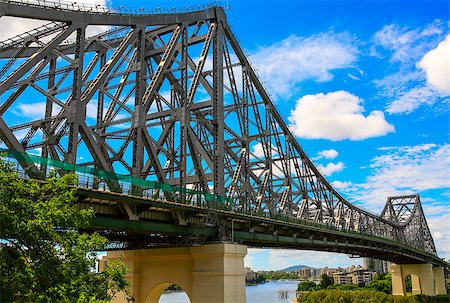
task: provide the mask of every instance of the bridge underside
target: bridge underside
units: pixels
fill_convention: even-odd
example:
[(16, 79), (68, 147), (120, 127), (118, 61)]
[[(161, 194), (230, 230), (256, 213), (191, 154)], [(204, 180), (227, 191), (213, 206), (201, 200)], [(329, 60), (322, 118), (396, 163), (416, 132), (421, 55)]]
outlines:
[[(438, 258), (394, 241), (359, 233), (352, 233), (325, 225), (307, 221), (292, 220), (290, 223), (286, 217), (276, 217), (268, 218), (218, 209), (216, 213), (216, 224), (212, 226), (204, 226), (204, 217), (208, 215), (207, 209), (199, 206), (183, 204), (174, 202), (170, 203), (89, 189), (78, 189), (80, 207), (85, 208), (93, 207), (96, 212), (96, 216), (89, 231), (97, 231), (110, 240), (109, 250), (120, 250), (199, 245), (203, 243), (220, 242), (234, 242), (257, 248), (279, 248), (324, 251), (342, 253), (355, 257), (371, 257), (390, 261), (395, 263), (404, 264), (430, 263), (442, 266), (445, 262)], [(124, 205), (129, 210), (129, 215), (124, 215)], [(129, 220), (132, 212), (135, 216), (135, 220)]]

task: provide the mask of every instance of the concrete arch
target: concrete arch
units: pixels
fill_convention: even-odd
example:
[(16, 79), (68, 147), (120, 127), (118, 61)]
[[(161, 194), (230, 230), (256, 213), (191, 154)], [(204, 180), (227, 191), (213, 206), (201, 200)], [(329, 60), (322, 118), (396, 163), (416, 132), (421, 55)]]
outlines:
[(433, 269), (431, 264), (406, 264), (402, 265), (396, 264), (392, 264), (391, 266), (393, 289), (393, 295), (405, 295), (405, 281), (407, 276), (411, 274), (412, 292), (414, 294), (435, 295), (436, 293), (434, 281)]
[[(158, 303), (160, 297), (166, 288), (172, 284), (177, 284), (186, 292), (191, 302), (200, 303), (229, 303), (240, 302), (245, 303), (245, 282), (244, 257), (247, 252), (246, 246), (226, 243), (210, 244), (197, 247), (167, 248), (121, 251), (109, 251), (105, 260), (121, 259), (128, 270), (127, 279), (130, 283), (130, 290), (136, 303)], [(118, 303), (127, 302), (123, 296), (119, 296), (112, 301)]]
[[(405, 293), (410, 292), (413, 294), (421, 294), (421, 287), (420, 278), (418, 274), (416, 273), (409, 273), (409, 272), (405, 270), (405, 272), (407, 273), (403, 274), (403, 281), (404, 291)], [(408, 276), (411, 278), (411, 290), (408, 290), (406, 287), (406, 283)]]
[[(167, 288), (168, 287), (173, 284), (177, 284), (178, 285), (177, 283), (169, 283), (165, 282), (156, 286), (152, 289), (150, 291), (148, 295), (145, 300), (145, 303), (158, 303), (161, 296)], [(190, 302), (192, 302), (191, 295), (188, 293), (186, 291), (183, 287), (184, 286), (179, 285), (186, 293), (189, 298)]]

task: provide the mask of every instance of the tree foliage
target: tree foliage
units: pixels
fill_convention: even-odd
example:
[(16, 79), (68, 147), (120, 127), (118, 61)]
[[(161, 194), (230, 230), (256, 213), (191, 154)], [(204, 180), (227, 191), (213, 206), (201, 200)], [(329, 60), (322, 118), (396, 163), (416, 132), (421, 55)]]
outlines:
[(327, 287), (328, 290), (353, 290), (362, 289), (356, 285), (352, 284), (334, 284)]
[(70, 187), (75, 183), (75, 176), (68, 174), (60, 178), (53, 177), (44, 182), (20, 179), (6, 164), (0, 162), (0, 262), (1, 266), (0, 285), (0, 302), (85, 302), (96, 303), (109, 302), (116, 293), (127, 289), (128, 283), (125, 279), (125, 266), (120, 262), (110, 262), (104, 272), (98, 274), (94, 272), (97, 251), (105, 249), (106, 239), (97, 234), (88, 234), (80, 232), (83, 228), (87, 227), (94, 214), (93, 210), (79, 210), (76, 203), (75, 190)]
[(391, 294), (392, 292), (392, 283), (391, 279), (377, 279), (379, 280), (374, 280), (368, 283), (365, 287), (367, 289), (375, 290), (378, 291), (383, 292), (387, 294)]
[(258, 274), (262, 277), (267, 280), (279, 280), (283, 279), (288, 280), (294, 280), (298, 278), (298, 273), (294, 271), (293, 272), (287, 271), (289, 272), (281, 271), (270, 271), (266, 272), (259, 272)]
[(429, 303), (440, 303), (449, 302), (449, 295), (431, 296), (416, 295), (412, 296), (397, 296), (389, 295), (385, 293), (372, 290), (366, 290), (362, 289), (358, 290), (332, 290), (328, 289), (326, 290), (321, 290), (309, 293), (301, 293), (298, 298), (298, 303), (377, 303)]
[(298, 284), (298, 286), (297, 290), (300, 291), (312, 291), (316, 290), (317, 287), (316, 283), (315, 283), (311, 281), (303, 281)]
[(411, 275), (407, 275), (405, 279), (405, 291), (409, 293), (413, 292), (412, 291), (412, 280)]
[(334, 283), (332, 278), (325, 274), (322, 274), (320, 278), (319, 289), (326, 289), (331, 285)]

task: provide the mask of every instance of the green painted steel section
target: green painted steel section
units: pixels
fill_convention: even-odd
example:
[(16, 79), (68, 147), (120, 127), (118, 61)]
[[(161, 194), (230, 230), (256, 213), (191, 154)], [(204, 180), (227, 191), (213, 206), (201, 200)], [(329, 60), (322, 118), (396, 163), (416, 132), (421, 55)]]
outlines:
[(61, 171), (75, 173), (85, 176), (90, 176), (93, 178), (89, 181), (99, 183), (108, 180), (117, 180), (122, 187), (116, 188), (109, 188), (110, 191), (115, 192), (122, 191), (125, 186), (132, 186), (132, 190), (128, 194), (140, 196), (142, 195), (142, 191), (152, 189), (161, 190), (162, 192), (174, 194), (173, 200), (176, 201), (185, 198), (186, 195), (195, 196), (197, 201), (219, 202), (232, 204), (233, 200), (222, 196), (218, 196), (210, 193), (197, 191), (168, 184), (137, 178), (127, 175), (120, 174), (86, 166), (64, 162), (47, 158), (7, 149), (0, 148), (0, 153), (6, 154), (6, 157), (13, 158), (30, 164), (30, 166), (34, 165), (38, 165), (41, 167), (50, 167), (55, 171)]
[[(232, 208), (233, 200), (228, 198), (207, 193), (142, 179), (75, 164), (68, 163), (25, 153), (0, 148), (1, 157), (11, 157), (17, 160), (49, 169), (55, 171), (75, 173), (79, 176), (79, 186), (86, 188), (79, 188), (79, 191), (90, 196), (133, 204), (153, 204), (160, 207), (189, 209), (195, 212), (200, 212), (212, 208), (225, 217), (305, 230), (342, 237), (347, 237), (363, 241), (368, 241), (385, 245), (395, 246), (413, 253), (435, 260), (441, 260), (413, 247), (407, 246), (399, 242), (355, 231), (341, 230), (332, 226), (308, 220), (279, 215), (272, 215), (267, 218), (263, 212), (243, 212)], [(142, 232), (146, 232), (185, 235), (192, 233), (192, 228), (175, 224), (144, 221), (135, 221), (104, 217), (96, 217), (92, 222), (93, 228), (104, 228)], [(298, 238), (286, 236), (277, 236), (270, 234), (241, 231), (234, 231), (235, 239), (245, 241), (278, 242), (304, 245), (308, 244), (323, 245), (324, 241)], [(106, 180), (117, 180), (122, 187), (102, 191), (93, 189), (93, 184), (102, 182), (106, 187)], [(172, 195), (164, 195), (166, 201), (158, 200), (154, 192), (159, 190)], [(345, 245), (363, 248), (365, 245), (357, 245), (339, 242), (333, 244), (339, 246)], [(154, 191), (146, 196), (142, 194), (150, 189)], [(211, 236), (218, 233), (215, 229), (210, 229)], [(124, 193), (124, 189), (127, 185), (130, 190)]]
[(170, 224), (154, 222), (146, 221), (135, 221), (104, 217), (95, 217), (91, 222), (92, 227), (105, 228), (111, 229), (124, 230), (141, 232), (162, 233), (169, 234), (186, 235), (190, 234), (192, 230), (186, 226), (182, 226), (175, 224)]

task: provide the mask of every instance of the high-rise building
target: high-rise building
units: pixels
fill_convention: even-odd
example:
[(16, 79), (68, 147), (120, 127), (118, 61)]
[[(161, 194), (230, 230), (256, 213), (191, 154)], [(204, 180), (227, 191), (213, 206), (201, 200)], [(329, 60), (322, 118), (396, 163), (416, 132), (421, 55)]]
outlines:
[(362, 287), (373, 280), (375, 273), (367, 269), (357, 269), (352, 271), (346, 272), (335, 272), (333, 275), (334, 284), (353, 284)]
[(299, 279), (304, 280), (308, 279), (312, 276), (311, 271), (311, 269), (309, 268), (303, 268), (299, 270)]
[(390, 272), (390, 262), (382, 260), (370, 258), (364, 258), (363, 260), (364, 268), (377, 273), (379, 274), (382, 273), (386, 273)]

